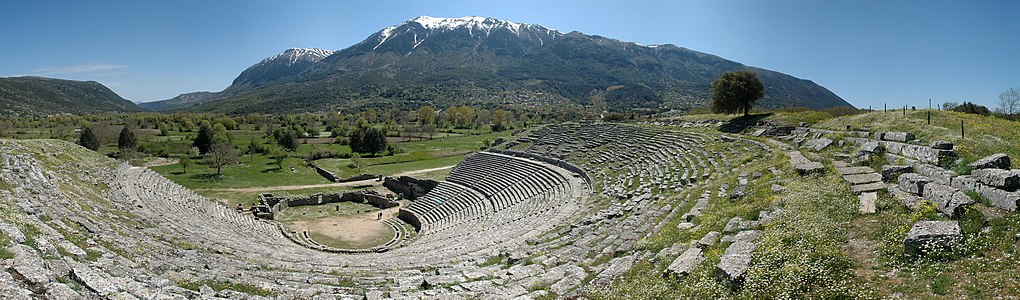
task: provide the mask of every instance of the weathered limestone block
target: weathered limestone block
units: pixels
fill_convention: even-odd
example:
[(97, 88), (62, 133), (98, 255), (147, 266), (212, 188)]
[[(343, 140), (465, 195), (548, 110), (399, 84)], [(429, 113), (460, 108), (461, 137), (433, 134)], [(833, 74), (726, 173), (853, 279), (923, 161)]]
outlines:
[(721, 233), (717, 231), (712, 231), (705, 234), (698, 242), (697, 247), (704, 249), (710, 247), (716, 243), (719, 239)]
[(714, 272), (714, 276), (717, 282), (725, 286), (733, 291), (739, 290), (742, 286), (744, 282), (746, 273), (752, 258), (752, 253), (756, 246), (753, 240), (758, 235), (756, 231), (745, 231), (740, 233), (735, 237), (735, 241), (726, 249), (717, 266)]
[(868, 214), (875, 213), (876, 209), (877, 193), (875, 192), (868, 192), (862, 193), (859, 197), (860, 206), (858, 211), (863, 214)]
[(905, 132), (887, 132), (881, 136), (883, 140), (901, 142), (908, 142), (914, 140), (915, 136), (911, 133)]
[(35, 298), (32, 297), (33, 293), (29, 290), (20, 287), (18, 283), (11, 274), (5, 271), (0, 271), (0, 295), (4, 295), (4, 299), (17, 300), (30, 300)]
[(983, 184), (969, 175), (963, 175), (953, 178), (951, 186), (958, 189), (968, 191), (973, 191), (977, 193), (988, 200), (990, 204), (999, 208), (1011, 211), (1015, 211), (1020, 203), (1020, 193), (1011, 191), (1004, 190)]
[(11, 224), (0, 222), (0, 232), (1, 232), (15, 243), (18, 244), (25, 243), (26, 239), (25, 235), (15, 226)]
[(903, 145), (899, 153), (908, 158), (916, 159), (922, 162), (937, 165), (945, 165), (955, 158), (955, 152), (952, 150), (942, 150), (928, 147), (906, 144)]
[(821, 151), (823, 150), (833, 143), (833, 140), (826, 138), (820, 138), (816, 139), (808, 140), (802, 148), (808, 148), (814, 151)]
[(944, 184), (951, 184), (951, 179), (957, 175), (954, 172), (935, 166), (928, 164), (918, 164), (913, 167), (914, 174), (915, 173), (922, 175), (936, 182)]
[(990, 168), (1003, 169), (1011, 169), (1011, 163), (1010, 159), (1007, 155), (1002, 153), (998, 153), (985, 157), (967, 165), (973, 169), (986, 169)]
[(13, 270), (25, 279), (30, 285), (44, 285), (55, 280), (55, 276), (50, 270), (46, 268), (42, 258), (38, 255), (34, 249), (24, 245), (13, 245), (6, 248), (13, 253), (15, 257), (14, 261)]
[(880, 182), (874, 182), (872, 183), (860, 184), (851, 186), (851, 191), (856, 194), (867, 192), (874, 192), (880, 190), (887, 189), (886, 183)]
[(912, 172), (913, 170), (912, 166), (902, 165), (883, 165), (881, 173), (883, 181), (888, 181), (898, 177), (902, 174)]
[(864, 174), (860, 174), (846, 175), (843, 178), (847, 181), (853, 185), (864, 184), (874, 182), (879, 182), (882, 178), (880, 174), (874, 173), (868, 173)]
[(109, 280), (108, 281), (109, 276), (98, 272), (90, 267), (83, 265), (79, 265), (72, 267), (71, 275), (92, 291), (104, 295), (115, 294), (118, 290), (115, 284)]
[(729, 233), (735, 232), (739, 230), (740, 228), (741, 223), (744, 220), (740, 217), (732, 217), (727, 223), (724, 228), (724, 232)]
[(860, 152), (872, 154), (880, 154), (884, 152), (886, 148), (882, 144), (877, 141), (869, 140), (862, 145)]
[(951, 249), (954, 245), (962, 240), (963, 236), (957, 221), (919, 221), (912, 226), (904, 241), (904, 253), (907, 255), (918, 255), (935, 251), (945, 251)]
[(1020, 170), (1009, 170), (995, 169), (989, 168), (991, 169), (979, 169), (973, 170), (970, 176), (979, 182), (991, 186), (1002, 189), (1013, 190), (1020, 188)]
[(805, 157), (798, 151), (791, 151), (786, 153), (790, 160), (791, 164), (799, 174), (803, 175), (815, 172), (824, 170), (824, 166), (819, 162), (814, 162), (809, 160)]
[(930, 147), (935, 149), (946, 150), (953, 150), (954, 146), (954, 144), (950, 142), (946, 141), (935, 141), (931, 143)]
[(52, 282), (46, 285), (46, 295), (48, 299), (76, 299), (83, 298), (79, 294), (65, 284), (57, 282)]
[(928, 200), (936, 204), (938, 211), (952, 217), (960, 216), (966, 206), (972, 205), (975, 202), (970, 197), (956, 188), (946, 185), (938, 183), (931, 183), (924, 186), (923, 197)]
[(918, 174), (912, 173), (905, 173), (898, 176), (899, 187), (901, 190), (918, 195), (924, 195), (924, 186), (932, 182), (929, 178)]
[(872, 173), (875, 171), (869, 167), (863, 166), (859, 166), (861, 167), (848, 167), (836, 168), (836, 171), (841, 175), (848, 175), (861, 174)]
[(702, 249), (698, 247), (691, 247), (673, 261), (664, 273), (664, 276), (683, 276), (687, 275), (704, 260), (702, 253)]

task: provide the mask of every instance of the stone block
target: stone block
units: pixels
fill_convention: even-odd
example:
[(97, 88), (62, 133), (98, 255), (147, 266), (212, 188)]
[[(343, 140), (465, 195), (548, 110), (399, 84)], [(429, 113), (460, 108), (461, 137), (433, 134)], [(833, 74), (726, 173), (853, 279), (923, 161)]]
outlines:
[(690, 274), (704, 259), (701, 248), (693, 247), (687, 250), (673, 261), (663, 274), (665, 276), (684, 276)]
[(1020, 187), (1020, 170), (1007, 170), (990, 168), (988, 169), (979, 169), (973, 170), (970, 176), (979, 182), (996, 188), (1010, 190), (1015, 190)]
[(858, 211), (863, 214), (870, 214), (876, 212), (876, 206), (875, 204), (877, 200), (877, 193), (873, 192), (862, 193), (859, 197), (860, 206)]
[(865, 184), (867, 183), (878, 182), (882, 180), (881, 174), (873, 173), (869, 173), (865, 174), (859, 174), (847, 175), (843, 176), (844, 179), (853, 185)]
[(724, 252), (714, 272), (714, 276), (717, 282), (733, 291), (739, 290), (742, 286), (745, 280), (745, 276), (752, 257), (752, 253), (756, 246), (753, 240), (756, 234), (750, 233), (744, 235), (738, 234), (735, 240)]
[(900, 190), (918, 195), (924, 195), (924, 186), (932, 182), (929, 178), (918, 174), (912, 173), (901, 174), (898, 178), (899, 186)]
[(26, 237), (17, 227), (13, 225), (8, 223), (4, 223), (0, 222), (0, 231), (12, 241), (18, 244), (26, 242)]
[(914, 140), (915, 136), (911, 133), (905, 132), (887, 132), (881, 136), (883, 140), (901, 142), (908, 142)]
[(860, 152), (871, 154), (880, 154), (884, 152), (886, 148), (882, 144), (877, 141), (870, 140), (864, 143), (861, 147)]
[(946, 141), (935, 141), (931, 143), (930, 147), (935, 149), (946, 150), (953, 150), (954, 146), (954, 144), (950, 142)]
[(965, 207), (973, 204), (975, 202), (970, 197), (958, 189), (950, 186), (938, 183), (931, 183), (924, 186), (923, 197), (927, 200), (931, 201), (936, 204), (938, 211), (944, 214), (952, 217), (956, 217), (961, 215)]
[(697, 243), (697, 247), (704, 249), (710, 247), (716, 243), (719, 239), (721, 233), (717, 231), (712, 231), (705, 234)]
[(1002, 153), (998, 153), (985, 157), (967, 165), (973, 169), (986, 169), (990, 168), (1001, 169), (1011, 169), (1011, 163), (1010, 159), (1007, 155)]
[(946, 251), (951, 249), (954, 245), (962, 240), (963, 235), (957, 221), (919, 221), (912, 226), (904, 241), (904, 254), (912, 256), (919, 255), (934, 251)]
[(823, 150), (833, 143), (833, 140), (826, 138), (820, 138), (816, 139), (808, 140), (802, 148), (808, 148), (814, 151), (821, 151)]
[(836, 168), (836, 171), (841, 175), (846, 175), (861, 174), (872, 173), (875, 171), (869, 167), (863, 166), (859, 167), (850, 167)]
[(871, 183), (856, 185), (851, 185), (851, 191), (854, 193), (872, 192), (885, 189), (887, 188), (886, 184), (882, 182), (875, 182)]
[(905, 165), (883, 165), (881, 173), (883, 181), (889, 181), (905, 173), (909, 173), (913, 171), (913, 167)]

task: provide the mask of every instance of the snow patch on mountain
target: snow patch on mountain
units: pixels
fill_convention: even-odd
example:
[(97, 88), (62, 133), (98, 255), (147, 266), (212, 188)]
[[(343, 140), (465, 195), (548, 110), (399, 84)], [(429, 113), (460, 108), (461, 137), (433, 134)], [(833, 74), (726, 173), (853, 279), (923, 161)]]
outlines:
[(318, 61), (333, 54), (336, 51), (314, 48), (290, 48), (281, 53), (272, 56), (263, 60), (262, 64), (280, 61), (285, 61), (288, 66), (296, 63), (300, 60), (305, 60)]

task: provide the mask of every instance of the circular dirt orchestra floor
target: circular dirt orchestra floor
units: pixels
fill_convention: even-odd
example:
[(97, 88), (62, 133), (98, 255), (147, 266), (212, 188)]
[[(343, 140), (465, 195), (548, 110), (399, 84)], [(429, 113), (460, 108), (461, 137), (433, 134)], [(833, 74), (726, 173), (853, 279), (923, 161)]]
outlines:
[[(392, 208), (344, 216), (327, 217), (311, 220), (292, 221), (289, 225), (289, 229), (298, 232), (307, 231), (310, 238), (323, 245), (348, 249), (360, 249), (369, 248), (385, 244), (393, 238), (396, 233), (391, 227), (382, 221), (393, 218), (400, 207)], [(377, 219), (380, 211), (383, 215), (382, 219)]]

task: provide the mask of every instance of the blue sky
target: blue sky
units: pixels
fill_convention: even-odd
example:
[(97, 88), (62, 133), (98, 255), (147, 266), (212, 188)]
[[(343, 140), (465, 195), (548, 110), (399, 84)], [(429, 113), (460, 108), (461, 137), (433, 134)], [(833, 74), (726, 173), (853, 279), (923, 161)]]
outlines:
[(934, 103), (970, 101), (993, 106), (999, 92), (1020, 84), (1020, 1), (540, 1), (155, 1), (13, 1), (0, 2), (3, 45), (0, 49), (0, 76), (32, 75), (102, 82), (125, 98), (138, 102), (167, 99), (185, 92), (222, 90), (244, 69), (262, 59), (292, 47), (311, 47), (339, 50), (359, 42), (376, 31), (421, 15), (452, 17), (477, 15), (540, 25), (566, 32), (575, 31), (645, 44), (674, 44), (750, 65), (778, 71), (819, 83), (858, 107), (906, 104), (924, 106), (930, 97)]

